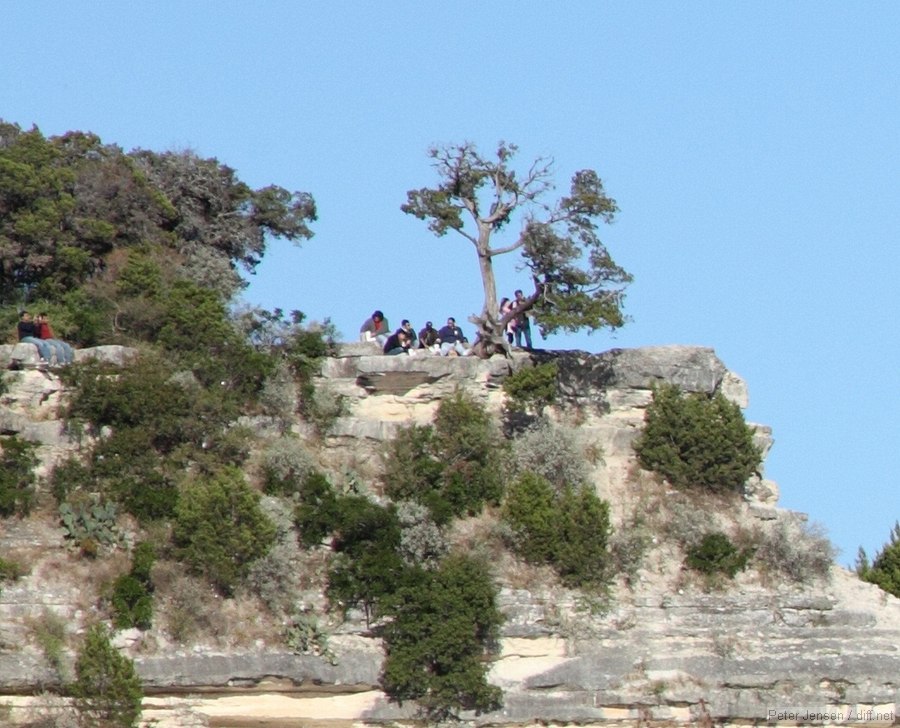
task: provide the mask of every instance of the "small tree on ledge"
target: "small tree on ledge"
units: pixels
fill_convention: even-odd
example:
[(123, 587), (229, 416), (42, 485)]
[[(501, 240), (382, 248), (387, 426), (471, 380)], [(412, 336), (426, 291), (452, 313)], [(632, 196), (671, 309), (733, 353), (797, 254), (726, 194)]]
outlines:
[[(511, 318), (528, 310), (543, 334), (584, 329), (618, 328), (626, 322), (622, 311), (623, 288), (633, 277), (615, 263), (598, 235), (599, 222), (611, 222), (618, 209), (614, 200), (606, 195), (601, 179), (594, 170), (581, 170), (573, 176), (569, 195), (550, 203), (546, 201), (552, 190), (553, 160), (538, 157), (522, 176), (510, 167), (518, 147), (500, 141), (495, 160), (481, 155), (472, 143), (434, 147), (429, 152), (439, 176), (438, 186), (408, 191), (402, 210), (428, 222), (429, 229), (440, 237), (452, 229), (473, 243), (478, 258), (484, 293), (482, 314), (469, 317), (480, 331), (477, 353), (483, 356), (509, 349), (502, 332)], [(499, 315), (493, 257), (519, 251), (523, 268), (530, 273), (532, 283), (522, 304), (512, 311)], [(520, 231), (501, 244), (492, 238), (516, 221), (520, 222)]]

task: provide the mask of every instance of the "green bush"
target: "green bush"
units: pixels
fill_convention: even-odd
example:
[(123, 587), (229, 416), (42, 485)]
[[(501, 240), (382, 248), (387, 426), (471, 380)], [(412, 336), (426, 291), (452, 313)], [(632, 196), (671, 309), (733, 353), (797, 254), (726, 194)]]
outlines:
[(304, 546), (311, 547), (319, 544), (327, 536), (339, 527), (341, 514), (339, 497), (329, 480), (321, 472), (313, 472), (306, 477), (301, 486), (299, 494), (299, 503), (295, 510), (295, 524), (299, 531), (299, 539)]
[(163, 455), (157, 454), (152, 448), (150, 435), (140, 428), (117, 431), (98, 442), (93, 449), (89, 474), (94, 483), (94, 488), (111, 496), (143, 524), (157, 520), (170, 518), (174, 515), (179, 496), (174, 474), (175, 466)]
[(132, 557), (132, 566), (130, 572), (117, 578), (113, 585), (112, 604), (115, 626), (120, 629), (136, 627), (143, 630), (149, 629), (152, 625), (153, 599), (153, 586), (150, 576), (150, 572), (156, 557), (154, 546), (147, 542), (139, 542), (135, 547)]
[(495, 649), (502, 616), (496, 604), (497, 592), (485, 564), (464, 555), (450, 555), (432, 572), (418, 572), (418, 578), (401, 587), (387, 600), (386, 611), (392, 618), (384, 627), (383, 634), (386, 656), (381, 677), (382, 688), (391, 700), (401, 705), (406, 701), (416, 701), (424, 718), (433, 723), (457, 717), (460, 711), (473, 710), (478, 713), (499, 709), (502, 696), (500, 689), (486, 682), (489, 664), (484, 658)]
[(131, 440), (141, 440), (144, 449), (152, 449), (156, 454), (166, 455), (186, 445), (199, 449), (212, 440), (236, 417), (238, 410), (233, 402), (206, 390), (197, 383), (176, 377), (169, 361), (150, 353), (146, 353), (120, 368), (92, 362), (67, 368), (63, 373), (73, 390), (66, 416), (66, 420), (88, 422), (96, 433), (106, 426), (116, 433), (131, 431)]
[(141, 715), (142, 689), (132, 661), (117, 651), (111, 644), (106, 628), (98, 624), (89, 628), (75, 661), (75, 681), (70, 688), (82, 725), (100, 728), (130, 728), (137, 725)]
[(20, 563), (16, 561), (7, 559), (0, 557), (0, 582), (5, 581), (14, 581), (21, 577), (26, 572)]
[(556, 493), (548, 481), (539, 475), (528, 473), (524, 473), (508, 486), (502, 510), (503, 521), (510, 527), (511, 539), (511, 546), (516, 553), (528, 562), (538, 564), (553, 563), (558, 549), (560, 536), (560, 516)]
[(112, 497), (143, 523), (170, 518), (174, 515), (179, 497), (177, 483), (184, 469), (191, 468), (196, 472), (211, 473), (225, 464), (237, 465), (246, 458), (246, 431), (230, 424), (239, 412), (237, 405), (222, 391), (204, 388), (190, 372), (174, 372), (164, 358), (148, 352), (121, 369), (93, 363), (74, 367), (65, 374), (74, 390), (67, 414), (68, 424), (88, 423), (93, 433), (109, 430), (94, 446), (87, 464), (72, 460), (63, 463), (51, 477), (52, 492), (59, 498), (74, 487), (102, 493)]
[(529, 563), (551, 565), (567, 586), (589, 588), (601, 586), (608, 579), (610, 525), (608, 504), (587, 488), (574, 488), (567, 486), (557, 491), (547, 480), (535, 474), (524, 473), (509, 486), (502, 510), (503, 521), (510, 527), (512, 549)]
[(857, 574), (864, 580), (877, 585), (883, 590), (900, 598), (900, 522), (897, 522), (891, 532), (890, 541), (883, 546), (870, 565), (864, 550), (861, 547), (857, 566)]
[(540, 416), (545, 408), (555, 401), (558, 391), (558, 365), (556, 361), (552, 361), (530, 367), (524, 367), (513, 373), (504, 379), (502, 387), (507, 397), (506, 405), (508, 413), (526, 413)]
[(728, 536), (721, 532), (715, 531), (706, 534), (699, 543), (688, 549), (685, 562), (690, 567), (707, 575), (723, 574), (730, 578), (734, 578), (738, 571), (744, 571), (754, 550), (748, 548), (740, 549), (732, 543)]
[(400, 540), (400, 526), (395, 510), (381, 506), (364, 497), (354, 495), (338, 498), (338, 521), (332, 545), (337, 554), (329, 571), (327, 593), (330, 603), (344, 611), (361, 605), (369, 619), (380, 614), (380, 604), (384, 597), (394, 592), (404, 576), (405, 565), (399, 552)]
[(593, 588), (601, 586), (608, 579), (609, 557), (608, 544), (611, 530), (608, 503), (600, 498), (591, 490), (570, 488), (561, 492), (559, 505), (562, 516), (560, 541), (555, 561), (555, 567), (565, 585), (574, 587)]
[(703, 488), (715, 492), (739, 491), (758, 466), (761, 456), (759, 449), (753, 444), (753, 432), (745, 423), (739, 407), (718, 393), (711, 398), (701, 394), (682, 395), (676, 387), (666, 384), (655, 388), (653, 400), (646, 412), (644, 429), (634, 446), (642, 467), (657, 472), (678, 488)]
[(33, 504), (35, 476), (33, 470), (38, 461), (34, 453), (35, 445), (13, 436), (0, 438), (0, 516), (7, 517), (15, 515), (22, 517), (29, 513)]
[(55, 465), (48, 479), (50, 491), (58, 504), (62, 504), (72, 493), (81, 491), (86, 492), (90, 491), (95, 482), (89, 466), (84, 463), (76, 456), (70, 456)]
[(490, 416), (482, 405), (463, 392), (441, 400), (432, 426), (414, 426), (401, 430), (388, 447), (385, 462), (385, 491), (393, 500), (414, 500), (428, 507), (437, 523), (444, 524), (452, 517), (478, 513), (484, 505), (498, 503), (503, 494), (503, 444)]
[(178, 556), (194, 574), (206, 576), (223, 595), (230, 596), (238, 584), (247, 574), (251, 563), (266, 553), (276, 538), (275, 528), (259, 507), (259, 494), (248, 488), (239, 469), (227, 468), (216, 475), (194, 481), (185, 487), (178, 502), (173, 530), (173, 538)]

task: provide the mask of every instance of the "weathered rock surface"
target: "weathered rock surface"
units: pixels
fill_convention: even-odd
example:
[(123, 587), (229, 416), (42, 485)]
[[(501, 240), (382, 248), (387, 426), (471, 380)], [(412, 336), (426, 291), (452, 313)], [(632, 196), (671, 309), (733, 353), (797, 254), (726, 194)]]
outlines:
[[(830, 578), (803, 587), (741, 574), (728, 589), (707, 591), (680, 574), (680, 561), (660, 547), (630, 582), (617, 584), (605, 609), (595, 610), (578, 595), (552, 586), (504, 584), (499, 601), (506, 617), (501, 652), (492, 665), (491, 680), (504, 689), (504, 709), (492, 714), (466, 717), (482, 725), (695, 723), (756, 724), (767, 722), (770, 710), (829, 708), (873, 725), (872, 716), (893, 715), (879, 724), (895, 723), (900, 692), (900, 601), (833, 565)], [(636, 489), (632, 442), (640, 430), (653, 385), (664, 380), (691, 392), (721, 392), (741, 406), (747, 406), (747, 386), (707, 348), (676, 346), (599, 353), (557, 352), (482, 360), (432, 356), (384, 357), (372, 345), (350, 344), (322, 366), (321, 383), (347, 398), (349, 409), (325, 442), (330, 453), (366, 460), (403, 424), (429, 422), (441, 397), (465, 388), (498, 414), (503, 405), (502, 380), (512, 371), (552, 356), (559, 362), (561, 399), (551, 416), (574, 427), (604, 453), (594, 472), (597, 491), (610, 501), (617, 524), (645, 505)], [(411, 718), (412, 707), (391, 705), (377, 689), (382, 650), (362, 624), (350, 624), (331, 636), (333, 660), (258, 646), (226, 650), (125, 639), (148, 689), (145, 717), (159, 720), (159, 726), (226, 725), (280, 725), (383, 723)], [(96, 617), (94, 604), (83, 604), (76, 589), (56, 586), (51, 574), (69, 564), (59, 528), (6, 520), (0, 524), (0, 553), (45, 551), (48, 565), (0, 591), (0, 694), (25, 694), (54, 681), (54, 674), (29, 637), (28, 619), (49, 610), (68, 620), (71, 630)], [(71, 446), (56, 416), (65, 392), (53, 374), (24, 368), (4, 374), (9, 389), (0, 402), (0, 430), (36, 441), (49, 459)], [(797, 518), (777, 507), (778, 485), (760, 475), (749, 480), (737, 515), (748, 528)], [(770, 428), (756, 425), (757, 440), (766, 452), (772, 443)], [(128, 352), (87, 352), (78, 354), (121, 360)], [(34, 698), (7, 698), (22, 713)], [(817, 723), (783, 719), (770, 722)]]

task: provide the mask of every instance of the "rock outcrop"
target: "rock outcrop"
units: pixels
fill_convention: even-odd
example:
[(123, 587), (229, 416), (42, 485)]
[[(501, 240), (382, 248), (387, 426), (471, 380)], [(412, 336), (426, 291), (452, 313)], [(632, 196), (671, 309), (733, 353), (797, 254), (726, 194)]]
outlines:
[[(750, 724), (895, 723), (900, 695), (900, 601), (833, 565), (825, 578), (799, 585), (773, 574), (741, 574), (725, 589), (708, 589), (682, 572), (680, 553), (654, 539), (639, 570), (613, 586), (608, 599), (592, 602), (549, 581), (521, 583), (501, 575), (501, 607), (506, 617), (501, 651), (491, 667), (491, 680), (504, 689), (504, 708), (493, 714), (465, 717), (483, 725), (584, 724)], [(611, 351), (595, 355), (582, 352), (517, 353), (511, 358), (385, 357), (366, 344), (351, 344), (323, 365), (319, 384), (346, 398), (348, 413), (337, 421), (325, 443), (331, 461), (375, 464), (378, 453), (401, 425), (430, 422), (441, 397), (464, 388), (499, 415), (503, 405), (502, 381), (511, 371), (552, 357), (558, 363), (560, 398), (551, 417), (573, 427), (602, 454), (593, 471), (597, 491), (610, 502), (615, 524), (625, 531), (640, 519), (654, 524), (677, 499), (663, 484), (639, 473), (631, 445), (640, 431), (655, 382), (672, 382), (687, 392), (720, 392), (743, 408), (748, 402), (747, 386), (707, 348), (677, 346)], [(256, 725), (386, 723), (412, 717), (411, 707), (389, 704), (377, 688), (382, 651), (363, 623), (348, 623), (329, 636), (330, 656), (299, 655), (264, 645), (224, 650), (123, 639), (149, 691), (144, 713), (162, 726), (238, 725), (252, 714)], [(77, 593), (55, 585), (51, 573), (69, 562), (54, 526), (5, 521), (0, 536), (0, 555), (11, 550), (44, 553), (43, 567), (0, 591), (0, 691), (18, 715), (41, 710), (41, 699), (23, 696), (53, 679), (45, 658), (28, 641), (27, 619), (47, 609), (77, 624), (88, 621), (94, 606), (84, 604)], [(6, 374), (7, 392), (0, 401), (0, 429), (40, 443), (47, 463), (72, 446), (56, 416), (65, 391), (53, 374), (24, 367)], [(687, 517), (752, 530), (803, 523), (804, 516), (777, 508), (778, 487), (759, 471), (729, 514), (697, 512)], [(758, 444), (765, 453), (773, 441), (768, 427), (754, 424)], [(833, 721), (805, 715), (809, 710), (835, 713)], [(115, 358), (128, 353), (111, 351), (101, 354)]]

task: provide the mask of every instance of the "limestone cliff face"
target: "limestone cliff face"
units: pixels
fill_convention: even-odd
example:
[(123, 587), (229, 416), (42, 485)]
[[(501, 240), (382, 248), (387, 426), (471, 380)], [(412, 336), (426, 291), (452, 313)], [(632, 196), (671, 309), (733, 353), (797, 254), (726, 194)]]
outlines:
[[(828, 708), (857, 724), (884, 715), (883, 725), (895, 722), (900, 698), (900, 601), (833, 565), (827, 577), (800, 584), (777, 572), (745, 572), (724, 588), (710, 589), (682, 570), (682, 555), (666, 533), (714, 525), (721, 530), (765, 533), (782, 528), (801, 535), (804, 516), (777, 508), (778, 486), (760, 473), (746, 484), (744, 498), (719, 509), (684, 499), (638, 468), (631, 445), (640, 430), (654, 382), (673, 382), (686, 391), (721, 392), (741, 406), (747, 406), (747, 386), (707, 348), (677, 346), (611, 351), (595, 355), (578, 352), (516, 354), (512, 360), (381, 356), (363, 344), (352, 344), (324, 363), (320, 383), (347, 398), (350, 412), (336, 423), (325, 443), (323, 459), (336, 468), (352, 466), (355, 472), (377, 474), (382, 446), (403, 424), (430, 422), (441, 397), (462, 387), (499, 414), (503, 405), (502, 380), (514, 369), (553, 356), (559, 363), (561, 397), (550, 417), (575, 429), (599, 454), (592, 472), (598, 493), (610, 502), (618, 534), (641, 531), (647, 535), (640, 567), (614, 584), (604, 603), (592, 602), (534, 571), (497, 568), (505, 621), (502, 651), (491, 667), (491, 680), (505, 690), (503, 710), (470, 719), (479, 724), (694, 722), (736, 723), (775, 721), (801, 724), (823, 722), (783, 713)], [(281, 720), (278, 724), (385, 722), (411, 717), (411, 708), (389, 704), (377, 689), (382, 650), (360, 622), (335, 625), (329, 643), (334, 660), (267, 647), (265, 641), (232, 648), (181, 645), (131, 634), (121, 636), (148, 688), (145, 715), (165, 725), (242, 725), (241, 718)], [(53, 680), (53, 673), (29, 636), (28, 618), (48, 608), (79, 626), (96, 615), (71, 583), (52, 576), (69, 562), (52, 519), (2, 522), (0, 553), (33, 553), (36, 565), (28, 575), (0, 592), (0, 694), (27, 693)], [(9, 392), (0, 401), (0, 429), (38, 442), (45, 464), (72, 447), (55, 415), (64, 392), (53, 374), (26, 369), (5, 374)], [(759, 446), (766, 453), (772, 442), (768, 427), (754, 425)], [(31, 697), (8, 698), (22, 716)]]

